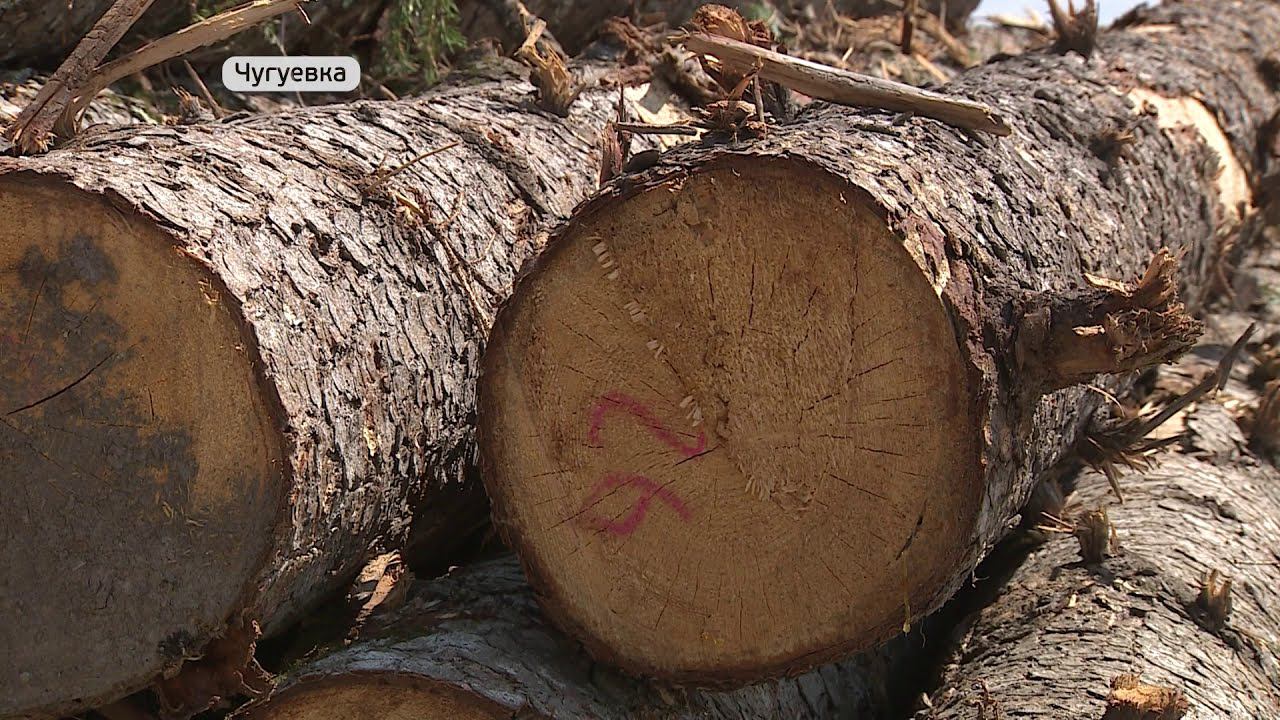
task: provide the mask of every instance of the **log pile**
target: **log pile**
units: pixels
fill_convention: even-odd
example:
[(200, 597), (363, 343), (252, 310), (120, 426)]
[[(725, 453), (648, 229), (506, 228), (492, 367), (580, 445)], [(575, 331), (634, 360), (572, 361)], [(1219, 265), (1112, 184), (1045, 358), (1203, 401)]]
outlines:
[[(1176, 407), (1237, 336), (1219, 327), (1273, 319), (1266, 286), (1280, 102), (1280, 7), (1270, 0), (1178, 1), (1135, 11), (1099, 35), (1089, 13), (1055, 7), (1056, 37), (1011, 42), (1040, 48), (972, 67), (991, 35), (956, 36), (975, 3), (766, 3), (763, 21), (702, 3), (486, 2), (459, 5), (462, 32), (498, 40), (456, 58), (459, 74), (415, 97), (213, 116), (187, 94), (182, 116), (159, 125), (115, 126), (162, 114), (122, 95), (98, 95), (81, 130), (66, 115), (33, 138), (23, 104), (48, 100), (28, 79), (3, 88), (0, 210), (0, 717), (188, 718), (208, 710), (244, 718), (714, 718), (1267, 717), (1280, 713), (1280, 562), (1279, 386), (1270, 327), (1218, 393), (1179, 412), (1160, 441), (1135, 416)], [(111, 6), (135, 27), (102, 22), (46, 85), (73, 98), (117, 38), (157, 37), (221, 3), (85, 2), (61, 13), (21, 0), (0, 6), (0, 64), (49, 67)], [(379, 41), (398, 0), (317, 1), (280, 21), (279, 49), (306, 52)], [(854, 50), (844, 32), (891, 34), (905, 64), (887, 68), (883, 48)], [(951, 78), (945, 88), (924, 90), (886, 80)], [(242, 35), (201, 57), (255, 47)], [(1196, 347), (1207, 324), (1218, 345)]]
[[(993, 717), (1015, 710), (1025, 718), (1098, 717), (1177, 717), (1175, 710), (1195, 709), (1195, 717), (1268, 718), (1280, 711), (1280, 645), (1280, 624), (1274, 610), (1280, 602), (1280, 473), (1245, 450), (1248, 442), (1230, 413), (1259, 405), (1258, 393), (1237, 381), (1214, 402), (1203, 402), (1178, 419), (1183, 440), (1148, 459), (1148, 469), (1125, 471), (1120, 479), (1125, 501), (1117, 504), (1106, 479), (1098, 472), (1082, 476), (1064, 516), (1071, 525), (1033, 553), (1004, 582), (997, 598), (970, 620), (924, 717), (942, 719)], [(1211, 370), (1194, 356), (1176, 369), (1195, 377)], [(1125, 705), (1147, 712), (1121, 715)], [(1137, 693), (1135, 683), (1150, 690)]]
[[(0, 249), (4, 303), (3, 440), (8, 471), (28, 480), (4, 486), (3, 525), (26, 539), (5, 545), (0, 600), (8, 617), (22, 617), (0, 671), (24, 680), (4, 695), (0, 710), (74, 711), (139, 687), (182, 663), (229, 626), (256, 622), (270, 633), (352, 576), (378, 550), (418, 541), (443, 551), (483, 520), (483, 500), (467, 473), (475, 375), (483, 335), (517, 268), (540, 247), (544, 230), (595, 188), (598, 160), (597, 136), (615, 113), (616, 90), (594, 87), (580, 95), (565, 119), (532, 110), (532, 87), (517, 74), (440, 90), (413, 101), (306, 109), (225, 123), (120, 130), (98, 134), (47, 156), (0, 159), (0, 214), (6, 234)], [(83, 519), (72, 534), (47, 516)]]
[(480, 462), (498, 523), (521, 558), (551, 617), (600, 658), (635, 672), (684, 682), (727, 683), (795, 671), (883, 641), (953, 595), (1014, 521), (1040, 473), (1072, 450), (1104, 394), (1082, 387), (1095, 377), (1161, 363), (1190, 346), (1198, 330), (1175, 297), (1175, 257), (1186, 296), (1198, 299), (1251, 198), (1248, 175), (1253, 149), (1278, 98), (1259, 67), (1259, 49), (1280, 42), (1280, 14), (1274, 5), (1242, 3), (1212, 9), (1187, 2), (1140, 13), (1101, 39), (1092, 59), (1038, 52), (985, 65), (956, 79), (949, 92), (988, 103), (1013, 130), (1005, 140), (931, 122), (822, 107), (752, 143), (681, 147), (646, 172), (620, 179), (579, 210), (522, 278), (492, 332), (480, 388)]
[(771, 717), (806, 718), (869, 717), (887, 702), (883, 676), (866, 660), (848, 660), (796, 678), (725, 692), (665, 688), (629, 678), (607, 668), (593, 668), (569, 641), (546, 624), (514, 558), (480, 563), (435, 581), (413, 585), (402, 608), (364, 628), (358, 641), (312, 660), (286, 675), (273, 697), (246, 711), (245, 719), (387, 717), (392, 711), (414, 717), (491, 718), (515, 716), (614, 719), (661, 717), (709, 719)]

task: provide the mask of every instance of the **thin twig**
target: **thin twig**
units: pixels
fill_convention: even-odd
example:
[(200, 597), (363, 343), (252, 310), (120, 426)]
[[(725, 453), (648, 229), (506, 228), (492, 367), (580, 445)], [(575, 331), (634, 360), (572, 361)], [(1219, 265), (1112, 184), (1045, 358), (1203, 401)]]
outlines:
[(716, 56), (723, 64), (734, 66), (747, 73), (760, 63), (759, 77), (782, 84), (812, 97), (852, 106), (873, 107), (894, 111), (911, 111), (958, 127), (1008, 136), (1013, 130), (994, 109), (981, 103), (952, 97), (900, 83), (842, 70), (722, 37), (694, 32), (680, 38), (691, 52)]
[(621, 131), (643, 134), (663, 134), (693, 136), (699, 134), (701, 129), (691, 124), (684, 123), (663, 125), (657, 125), (642, 123), (615, 123), (616, 128)]
[(442, 146), (425, 151), (399, 166), (387, 172), (384, 177), (387, 178), (393, 177), (408, 168), (429, 157), (456, 147), (462, 144), (462, 140), (457, 140)]
[(915, 16), (920, 28), (943, 44), (954, 61), (966, 68), (976, 64), (968, 47), (953, 36), (947, 29), (944, 22), (936, 15), (924, 9), (919, 9)]
[(425, 159), (463, 144), (461, 140), (457, 140), (445, 145), (430, 149), (421, 153), (391, 170), (385, 170), (381, 168), (381, 161), (378, 169), (372, 172), (369, 177), (361, 181), (364, 191), (368, 193), (375, 192), (383, 186), (393, 177)]
[(1134, 469), (1145, 469), (1149, 464), (1145, 459), (1147, 454), (1177, 441), (1178, 435), (1150, 441), (1148, 436), (1162, 424), (1202, 397), (1225, 387), (1233, 365), (1257, 327), (1252, 323), (1221, 359), (1216, 369), (1191, 389), (1174, 399), (1157, 412), (1146, 418), (1139, 417), (1086, 433), (1081, 448), (1081, 459), (1104, 474), (1117, 498), (1123, 503), (1124, 499), (1120, 488), (1118, 465), (1124, 465)]
[(902, 28), (900, 44), (901, 50), (904, 55), (912, 55), (912, 43), (915, 24), (915, 18), (919, 4), (919, 0), (906, 0), (902, 15)]
[(188, 60), (184, 59), (183, 64), (185, 68), (200, 92), (202, 97), (210, 106), (210, 108), (216, 118), (221, 119), (226, 116), (226, 112), (217, 102), (200, 76)]

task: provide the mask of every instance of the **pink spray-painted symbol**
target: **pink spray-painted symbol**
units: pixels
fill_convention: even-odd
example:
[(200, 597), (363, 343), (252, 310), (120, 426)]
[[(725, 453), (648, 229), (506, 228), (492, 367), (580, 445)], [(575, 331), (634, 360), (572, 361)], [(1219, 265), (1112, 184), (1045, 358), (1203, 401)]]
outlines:
[[(683, 521), (689, 521), (691, 514), (685, 502), (674, 492), (643, 475), (623, 472), (611, 472), (596, 485), (582, 507), (580, 518), (588, 527), (620, 536), (627, 536), (634, 532), (646, 517), (649, 507), (655, 499), (667, 504)], [(587, 439), (593, 447), (603, 447), (601, 432), (610, 411), (618, 411), (631, 416), (651, 433), (654, 438), (679, 454), (683, 459), (690, 459), (705, 453), (706, 445), (705, 432), (699, 432), (695, 440), (690, 443), (668, 428), (650, 409), (645, 403), (623, 393), (614, 391), (601, 396), (592, 409)], [(610, 493), (625, 487), (636, 488), (639, 492), (629, 513), (620, 518), (607, 517), (594, 508)]]
[(620, 410), (634, 417), (652, 433), (654, 437), (686, 458), (690, 458), (700, 454), (705, 450), (706, 442), (705, 433), (700, 431), (693, 443), (687, 443), (663, 424), (644, 403), (632, 397), (619, 392), (611, 392), (602, 396), (593, 409), (590, 420), (588, 439), (593, 446), (601, 446), (600, 433), (606, 418), (610, 410)]
[[(615, 472), (608, 475), (598, 483), (584, 504), (582, 519), (588, 526), (620, 536), (627, 536), (634, 532), (645, 518), (651, 503), (657, 498), (667, 505), (684, 521), (689, 521), (691, 514), (683, 500), (673, 492), (647, 477), (641, 475)], [(610, 518), (595, 510), (594, 506), (612, 491), (624, 487), (634, 487), (640, 491), (640, 495), (634, 503), (630, 512), (622, 518)]]

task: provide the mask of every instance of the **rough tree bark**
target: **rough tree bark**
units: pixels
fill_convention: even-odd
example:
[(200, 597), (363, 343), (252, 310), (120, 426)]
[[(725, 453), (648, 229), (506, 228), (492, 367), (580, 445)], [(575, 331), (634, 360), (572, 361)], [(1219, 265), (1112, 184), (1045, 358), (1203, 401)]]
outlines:
[[(0, 160), (0, 452), (8, 481), (0, 487), (0, 622), (0, 714), (70, 711), (121, 695), (197, 655), (211, 637), (256, 619), (270, 632), (356, 572), (371, 555), (400, 545), (410, 536), (441, 549), (484, 518), (483, 494), (464, 471), (472, 454), (473, 388), (480, 345), (517, 267), (542, 244), (544, 223), (564, 217), (597, 184), (600, 132), (615, 113), (617, 90), (593, 86), (560, 119), (534, 109), (525, 79), (511, 74), (442, 89), (412, 101), (303, 109), (219, 124), (136, 128), (97, 134), (40, 158)], [(450, 148), (408, 167), (402, 164), (417, 153)]]
[(1178, 3), (1137, 13), (1102, 38), (1093, 59), (1032, 53), (966, 72), (948, 90), (995, 106), (1015, 130), (1009, 138), (981, 136), (920, 119), (892, 123), (889, 116), (820, 107), (757, 142), (680, 149), (646, 172), (621, 179), (575, 214), (523, 279), (492, 332), (480, 392), (481, 462), (495, 512), (553, 620), (580, 638), (597, 657), (635, 672), (685, 681), (729, 684), (802, 668), (881, 641), (949, 598), (1014, 521), (1038, 473), (1071, 447), (1102, 395), (1071, 384), (1158, 361), (1186, 347), (1197, 331), (1171, 297), (1167, 255), (1136, 285), (1120, 286), (1085, 273), (1120, 279), (1138, 276), (1162, 246), (1183, 253), (1182, 276), (1192, 300), (1219, 260), (1219, 242), (1250, 207), (1249, 169), (1260, 126), (1280, 103), (1258, 62), (1280, 42), (1280, 5), (1244, 0), (1221, 3)]
[(626, 677), (590, 661), (577, 644), (547, 625), (517, 563), (512, 558), (481, 563), (434, 581), (415, 583), (405, 606), (363, 630), (361, 639), (287, 674), (272, 697), (247, 709), (241, 716), (255, 720), (302, 718), (316, 720), (358, 717), (479, 718), (543, 717), (564, 720), (620, 720), (634, 718), (865, 718), (884, 717), (887, 704), (883, 668), (873, 659), (857, 659), (826, 666), (798, 678), (764, 683), (728, 693), (661, 687)]
[[(1125, 502), (1117, 504), (1106, 479), (1093, 472), (1082, 478), (1065, 516), (1105, 506), (1116, 539), (1107, 558), (1082, 561), (1080, 542), (1069, 533), (1057, 535), (1030, 555), (1003, 584), (1000, 594), (971, 620), (923, 718), (1102, 718), (1116, 677), (1137, 674), (1143, 683), (1177, 690), (1189, 706), (1188, 716), (1204, 720), (1280, 717), (1280, 474), (1245, 451), (1245, 439), (1222, 404), (1204, 401), (1185, 417), (1187, 436), (1181, 447), (1155, 455), (1150, 471), (1125, 473), (1119, 480)], [(1224, 621), (1218, 619), (1224, 603), (1200, 597), (1210, 572), (1230, 579), (1230, 605)], [(1257, 406), (1257, 393), (1233, 392), (1228, 403)], [(1162, 704), (1153, 701), (1147, 715), (1105, 715), (1110, 718), (1177, 718), (1154, 711)]]

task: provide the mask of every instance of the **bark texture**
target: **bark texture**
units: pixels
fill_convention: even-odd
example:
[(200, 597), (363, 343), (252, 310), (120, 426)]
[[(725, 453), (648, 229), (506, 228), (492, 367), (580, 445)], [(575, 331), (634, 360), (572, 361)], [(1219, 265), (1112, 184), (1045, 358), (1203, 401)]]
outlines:
[[(1280, 473), (1245, 450), (1245, 438), (1221, 403), (1205, 401), (1184, 418), (1187, 434), (1180, 448), (1158, 454), (1147, 472), (1126, 472), (1119, 480), (1126, 501), (1117, 504), (1105, 478), (1093, 472), (1082, 477), (1065, 515), (1105, 506), (1116, 537), (1109, 557), (1093, 564), (1082, 561), (1076, 537), (1060, 533), (1035, 551), (1013, 572), (996, 598), (971, 619), (928, 710), (917, 717), (935, 719), (1010, 717), (1028, 718), (1103, 717), (1113, 680), (1123, 675), (1140, 675), (1142, 683), (1176, 689), (1189, 705), (1188, 717), (1210, 719), (1277, 717), (1280, 706)], [(1199, 596), (1211, 571), (1230, 581), (1230, 611), (1220, 624)], [(1235, 405), (1257, 402), (1256, 394), (1246, 400), (1219, 398)]]
[[(135, 690), (163, 671), (170, 673), (231, 624), (254, 618), (269, 634), (351, 577), (372, 555), (404, 545), (413, 525), (431, 531), (416, 541), (439, 550), (484, 516), (483, 494), (469, 476), (477, 358), (497, 303), (508, 291), (515, 269), (542, 244), (545, 223), (565, 217), (597, 184), (599, 134), (615, 112), (616, 90), (588, 88), (562, 120), (534, 109), (529, 84), (517, 74), (454, 84), (412, 101), (313, 108), (193, 126), (132, 128), (92, 135), (41, 158), (0, 160), (0, 194), (19, 204), (0, 232), (38, 241), (0, 274), (16, 290), (5, 302), (0, 339), (23, 349), (0, 362), (0, 399), (10, 411), (0, 428), (0, 456), (28, 478), (0, 488), (8, 532), (24, 539), (0, 548), (1, 714), (75, 711)], [(208, 359), (190, 377), (213, 377), (223, 362), (252, 367), (243, 384), (201, 389), (186, 377), (149, 378), (127, 374), (189, 351), (125, 326), (123, 309), (92, 298), (124, 284), (125, 269), (103, 257), (101, 238), (112, 233), (160, 253), (150, 292), (157, 313), (194, 291), (191, 324), (216, 315), (230, 318), (239, 340), (193, 339)], [(260, 400), (264, 429), (221, 471), (194, 461), (222, 436), (259, 420), (225, 416), (203, 440), (194, 429), (229, 397), (247, 392)], [(186, 414), (161, 403), (163, 381), (205, 409)], [(453, 143), (457, 146), (393, 174), (388, 171), (418, 153)], [(48, 518), (95, 518), (70, 536)], [(198, 278), (167, 288), (169, 264)], [(66, 241), (41, 250), (39, 240), (66, 226)], [(267, 463), (255, 465), (258, 445), (267, 448)]]
[[(415, 718), (471, 717), (465, 712), (484, 710), (482, 717), (527, 717), (593, 720), (679, 718), (721, 719), (782, 718), (870, 718), (887, 716), (884, 668), (878, 658), (860, 658), (826, 666), (794, 679), (772, 681), (730, 692), (662, 687), (626, 677), (592, 662), (573, 641), (559, 634), (544, 619), (515, 559), (487, 561), (434, 581), (415, 583), (403, 608), (365, 627), (360, 640), (286, 674), (272, 697), (245, 710), (247, 718), (342, 717), (349, 708), (369, 718), (384, 715), (364, 698), (369, 689), (384, 696), (406, 686), (415, 688), (397, 699), (406, 704), (420, 702)], [(445, 713), (431, 697), (443, 687), (455, 690), (465, 709), (451, 708), (454, 714)], [(310, 696), (314, 713), (323, 705), (328, 714), (308, 714), (302, 709)]]
[[(636, 202), (628, 220), (644, 221), (643, 236), (667, 235), (672, 256), (714, 237), (715, 221), (771, 227), (792, 208), (831, 195), (830, 210), (805, 208), (805, 218), (864, 203), (892, 233), (936, 294), (964, 363), (962, 385), (973, 416), (919, 440), (903, 429), (892, 442), (859, 459), (870, 493), (893, 494), (921, 479), (895, 477), (878, 463), (908, 463), (939, 436), (976, 448), (962, 472), (923, 480), (923, 487), (953, 486), (966, 502), (901, 509), (913, 522), (883, 528), (891, 533), (862, 549), (830, 550), (849, 562), (889, 547), (886, 564), (845, 579), (861, 599), (829, 615), (797, 612), (792, 620), (811, 640), (776, 647), (762, 660), (756, 645), (690, 652), (701, 664), (676, 666), (658, 651), (643, 655), (644, 634), (620, 639), (601, 599), (574, 597), (567, 588), (594, 576), (618, 574), (614, 588), (649, 584), (649, 567), (619, 569), (640, 542), (598, 552), (600, 535), (569, 535), (551, 516), (571, 526), (591, 478), (578, 478), (573, 463), (546, 468), (547, 477), (521, 477), (506, 440), (486, 434), (490, 419), (511, 420), (500, 383), (486, 375), (482, 404), (482, 460), (493, 469), (484, 476), (496, 509), (552, 619), (576, 635), (599, 657), (639, 672), (704, 681), (743, 681), (771, 672), (795, 671), (885, 639), (910, 619), (937, 607), (968, 579), (978, 562), (1012, 526), (1038, 475), (1071, 449), (1101, 398), (1079, 386), (1055, 391), (1043, 368), (1071, 356), (1039, 322), (1074, 324), (1071, 308), (1090, 305), (1083, 276), (1138, 277), (1160, 247), (1180, 252), (1185, 296), (1194, 304), (1220, 257), (1219, 240), (1239, 224), (1251, 203), (1248, 179), (1263, 125), (1280, 103), (1263, 62), (1280, 40), (1280, 7), (1269, 2), (1242, 0), (1220, 3), (1177, 2), (1132, 13), (1103, 35), (1092, 58), (1040, 53), (1005, 59), (963, 74), (947, 91), (992, 105), (1015, 129), (1008, 139), (975, 135), (917, 118), (899, 127), (886, 115), (819, 106), (756, 142), (678, 149), (645, 173), (623, 178), (580, 210), (521, 282), (534, 286), (559, 259), (594, 252), (611, 279), (648, 271), (653, 255), (621, 257), (616, 242), (608, 252), (595, 236)], [(694, 373), (721, 377), (725, 348), (682, 348), (671, 322), (648, 347), (678, 370), (686, 388), (673, 388), (672, 411), (706, 422), (684, 437), (662, 440), (689, 457), (742, 451), (722, 428), (714, 391), (689, 382)], [(750, 552), (723, 553), (722, 544), (755, 532), (761, 547), (804, 530), (792, 525), (784, 493), (765, 494), (780, 505), (776, 518), (760, 521), (756, 507), (729, 521), (723, 506), (701, 526), (723, 537), (690, 549), (689, 557), (726, 555), (727, 576), (752, 577)], [(654, 530), (646, 543), (671, 542), (664, 552), (681, 553), (681, 521), (697, 517), (669, 499), (709, 480), (667, 484), (663, 475), (643, 497), (669, 504), (672, 529)], [(705, 280), (692, 274), (654, 272), (641, 283), (647, 298), (705, 294)], [(505, 367), (504, 334), (524, 318), (523, 284), (495, 328), (486, 372)], [(715, 187), (744, 188), (765, 187), (735, 219), (716, 216)], [(789, 347), (768, 358), (752, 355), (727, 382), (742, 382), (780, 366), (794, 377)], [(781, 482), (811, 483), (817, 493), (834, 481), (791, 477), (766, 453), (751, 460)], [(1139, 348), (1106, 331), (1117, 362)], [(680, 561), (669, 581), (675, 591), (698, 584), (679, 575), (692, 568)], [(521, 505), (530, 487), (542, 488), (547, 506)], [(943, 380), (919, 377), (926, 396), (944, 391)], [(584, 557), (569, 586), (561, 560)], [(647, 415), (625, 408), (656, 436), (662, 428)], [(840, 573), (814, 561), (815, 583)], [(723, 610), (682, 594), (710, 618)], [(810, 181), (815, 175), (844, 189), (837, 194)], [(815, 447), (796, 455), (824, 457), (829, 450)], [(610, 607), (611, 617), (628, 616), (630, 607)], [(1117, 311), (1100, 324), (1121, 322), (1127, 314)], [(807, 557), (808, 547), (797, 546), (792, 557)], [(554, 424), (533, 410), (533, 423)], [(648, 322), (632, 308), (632, 324)]]

